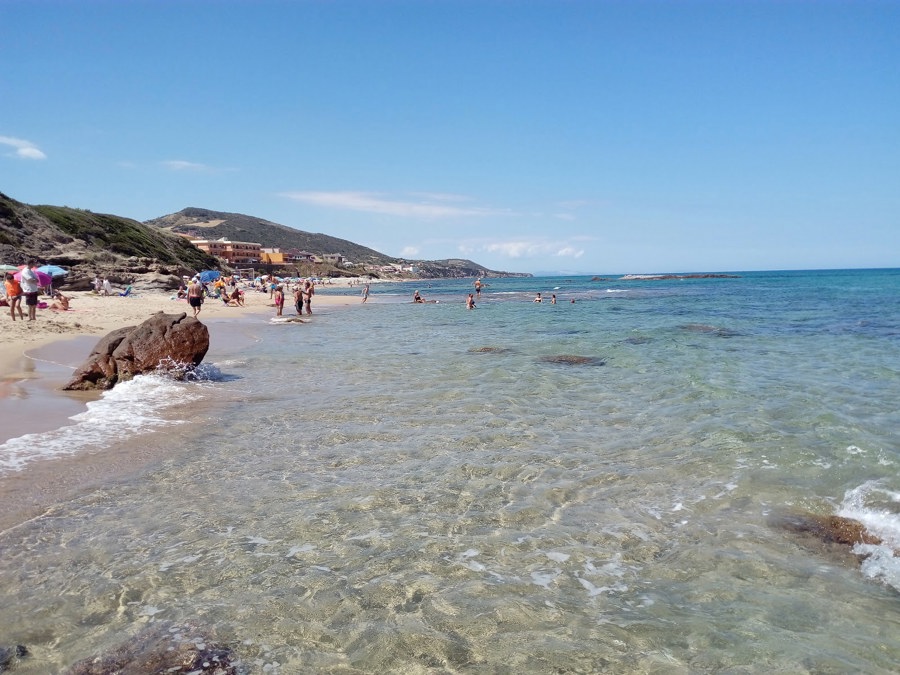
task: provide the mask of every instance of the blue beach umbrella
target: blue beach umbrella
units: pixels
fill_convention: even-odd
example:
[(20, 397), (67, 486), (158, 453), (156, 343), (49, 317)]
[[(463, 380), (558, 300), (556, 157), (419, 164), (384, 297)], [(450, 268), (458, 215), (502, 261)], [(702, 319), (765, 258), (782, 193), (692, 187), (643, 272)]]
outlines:
[(44, 265), (36, 268), (39, 271), (49, 275), (52, 277), (68, 275), (69, 271), (55, 265)]
[(221, 276), (220, 271), (211, 270), (207, 270), (200, 273), (200, 279), (201, 283), (208, 283), (217, 279)]

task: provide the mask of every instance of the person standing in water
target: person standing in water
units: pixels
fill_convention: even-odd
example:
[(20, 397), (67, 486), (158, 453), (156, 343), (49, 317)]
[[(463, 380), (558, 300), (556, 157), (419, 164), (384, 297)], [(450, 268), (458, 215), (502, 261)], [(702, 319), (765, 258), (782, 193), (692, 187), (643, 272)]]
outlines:
[(363, 297), (362, 302), (365, 303), (369, 297), (370, 285), (367, 283), (364, 288), (362, 293)]

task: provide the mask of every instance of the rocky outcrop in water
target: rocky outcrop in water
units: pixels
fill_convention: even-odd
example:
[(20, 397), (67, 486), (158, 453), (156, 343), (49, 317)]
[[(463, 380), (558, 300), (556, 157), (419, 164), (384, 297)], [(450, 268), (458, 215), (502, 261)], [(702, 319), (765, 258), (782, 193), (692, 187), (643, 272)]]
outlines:
[(196, 319), (187, 317), (186, 313), (170, 314), (159, 312), (137, 327), (128, 327), (115, 330), (103, 337), (94, 348), (86, 361), (80, 366), (64, 389), (69, 390), (109, 390), (118, 382), (128, 380), (139, 374), (166, 371), (180, 377), (189, 372), (202, 362), (209, 348), (209, 333), (207, 327)]

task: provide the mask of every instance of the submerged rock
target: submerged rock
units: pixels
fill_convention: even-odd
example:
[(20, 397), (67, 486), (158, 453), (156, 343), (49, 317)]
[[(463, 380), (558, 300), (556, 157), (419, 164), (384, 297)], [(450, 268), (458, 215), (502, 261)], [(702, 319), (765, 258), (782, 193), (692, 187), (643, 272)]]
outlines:
[(66, 671), (64, 675), (105, 675), (166, 673), (181, 674), (236, 675), (243, 672), (239, 659), (230, 648), (216, 644), (191, 626), (172, 626), (162, 623), (142, 631), (112, 651), (80, 661)]
[(468, 351), (472, 353), (507, 353), (511, 351), (510, 349), (505, 347), (487, 346), (482, 346), (480, 347), (471, 347)]
[(201, 363), (209, 347), (209, 333), (207, 327), (195, 318), (188, 318), (186, 313), (170, 314), (159, 312), (138, 326), (116, 329), (102, 338), (94, 348), (86, 361), (77, 369), (64, 390), (110, 390), (117, 382), (132, 379), (135, 375), (164, 370), (181, 377)]
[(703, 324), (685, 324), (678, 327), (685, 332), (702, 333), (714, 335), (718, 337), (723, 337), (727, 338), (737, 336), (738, 333), (729, 329)]
[(605, 365), (606, 361), (598, 357), (583, 356), (577, 355), (561, 354), (563, 355), (550, 355), (541, 357), (537, 360), (546, 363), (569, 365), (580, 365), (601, 366)]
[(861, 522), (849, 518), (833, 515), (821, 515), (805, 513), (797, 514), (783, 515), (775, 519), (775, 523), (783, 528), (796, 533), (812, 536), (826, 543), (834, 543), (852, 547), (858, 544), (872, 544), (879, 545), (883, 543), (881, 539), (867, 531)]
[(18, 645), (11, 647), (0, 647), (0, 673), (4, 673), (9, 669), (13, 668), (19, 660), (29, 655), (27, 648), (22, 645)]

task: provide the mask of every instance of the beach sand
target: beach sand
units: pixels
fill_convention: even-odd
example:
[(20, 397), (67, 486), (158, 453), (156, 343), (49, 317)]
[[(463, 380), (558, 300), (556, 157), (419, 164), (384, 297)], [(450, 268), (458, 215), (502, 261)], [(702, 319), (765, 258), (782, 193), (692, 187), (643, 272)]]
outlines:
[[(174, 299), (171, 292), (138, 292), (127, 297), (97, 295), (91, 292), (64, 292), (70, 299), (70, 311), (39, 309), (35, 322), (12, 320), (6, 307), (0, 308), (0, 434), (0, 443), (27, 434), (53, 430), (67, 424), (70, 417), (84, 410), (87, 403), (99, 397), (99, 392), (63, 392), (61, 388), (102, 337), (118, 327), (139, 324), (160, 310), (168, 314), (193, 313), (186, 301)], [(37, 516), (80, 490), (130, 474), (158, 458), (148, 457), (123, 457), (118, 453), (107, 452), (86, 456), (73, 456), (29, 464), (23, 471), (2, 478), (0, 494), (0, 532)], [(207, 299), (198, 318), (209, 327), (211, 350), (225, 342), (231, 347), (243, 340), (248, 348), (252, 343), (247, 332), (225, 328), (252, 323), (276, 313), (269, 294), (246, 290), (244, 307), (230, 307), (215, 299)], [(324, 307), (353, 306), (361, 304), (358, 295), (330, 295), (329, 291), (347, 286), (345, 281), (318, 287), (312, 303), (313, 316), (303, 318), (314, 321), (316, 310)], [(283, 313), (285, 317), (295, 317), (296, 313), (289, 297)]]

